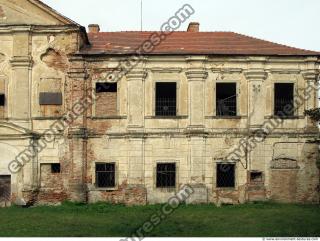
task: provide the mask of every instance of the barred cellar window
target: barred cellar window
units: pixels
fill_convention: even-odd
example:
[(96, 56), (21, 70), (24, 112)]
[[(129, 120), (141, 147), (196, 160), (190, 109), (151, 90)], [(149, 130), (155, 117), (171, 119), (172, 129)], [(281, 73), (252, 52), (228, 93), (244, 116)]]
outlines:
[(176, 107), (176, 99), (177, 97), (176, 84), (175, 82), (165, 83), (156, 83), (156, 116), (176, 116), (177, 112)]
[(236, 116), (237, 114), (237, 100), (236, 87), (236, 83), (217, 83), (216, 86), (216, 115), (219, 116)]
[(292, 83), (275, 83), (274, 90), (274, 111), (276, 116), (285, 117), (290, 117), (294, 116), (294, 84)]
[(231, 188), (235, 187), (235, 164), (217, 164), (217, 187), (222, 188)]
[(116, 183), (115, 182), (115, 170), (116, 166), (115, 163), (97, 163), (96, 166), (96, 183), (97, 187), (102, 188), (114, 188)]
[(157, 177), (156, 184), (157, 188), (172, 188), (176, 186), (176, 164), (174, 163), (158, 163), (157, 166), (157, 170), (156, 179)]

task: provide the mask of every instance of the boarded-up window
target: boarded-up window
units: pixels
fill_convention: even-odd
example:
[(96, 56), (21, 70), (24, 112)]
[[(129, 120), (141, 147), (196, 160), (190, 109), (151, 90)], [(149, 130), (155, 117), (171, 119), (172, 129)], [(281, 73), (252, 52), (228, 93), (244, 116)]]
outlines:
[(97, 97), (96, 104), (96, 116), (113, 116), (117, 115), (117, 83), (96, 83), (96, 99)]
[(45, 79), (41, 79), (40, 83), (39, 94), (39, 100), (41, 115), (43, 117), (58, 117), (62, 115), (63, 113), (63, 101), (62, 90), (61, 85), (62, 87), (61, 79), (49, 78)]
[(158, 163), (157, 166), (157, 180), (156, 184), (157, 188), (174, 188), (176, 185), (176, 164), (174, 163)]
[(5, 176), (0, 176), (0, 203), (2, 202), (6, 202), (10, 201), (11, 193), (11, 176), (9, 175), (3, 175)]
[(222, 188), (231, 188), (235, 187), (235, 164), (217, 164), (217, 187)]
[(97, 163), (96, 166), (96, 186), (100, 188), (114, 188), (116, 184), (115, 181), (115, 169), (116, 167), (115, 163)]
[(40, 168), (41, 172), (41, 178), (40, 176), (41, 186), (43, 188), (50, 189), (61, 190), (63, 185), (63, 181), (61, 177), (60, 168), (60, 164), (53, 164), (47, 163), (49, 164), (41, 164)]

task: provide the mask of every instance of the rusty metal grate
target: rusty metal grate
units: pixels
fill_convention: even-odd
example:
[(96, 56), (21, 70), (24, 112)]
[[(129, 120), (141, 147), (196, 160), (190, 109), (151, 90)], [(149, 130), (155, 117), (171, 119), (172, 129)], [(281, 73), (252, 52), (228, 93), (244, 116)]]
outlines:
[(171, 188), (176, 186), (176, 164), (174, 163), (160, 163), (158, 164), (157, 165), (157, 182), (156, 184), (157, 188)]
[(217, 187), (222, 188), (231, 188), (235, 187), (235, 164), (217, 164)]
[(115, 187), (115, 163), (105, 163), (101, 164), (96, 164), (96, 183), (97, 187), (104, 188), (111, 188)]

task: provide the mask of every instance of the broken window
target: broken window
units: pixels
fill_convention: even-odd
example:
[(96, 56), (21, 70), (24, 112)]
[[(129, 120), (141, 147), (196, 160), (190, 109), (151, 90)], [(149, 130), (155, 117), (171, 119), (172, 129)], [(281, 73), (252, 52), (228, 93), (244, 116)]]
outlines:
[(292, 83), (277, 83), (275, 84), (274, 95), (274, 109), (275, 113), (273, 113), (277, 116), (284, 117), (290, 117), (294, 116), (294, 84)]
[(51, 173), (60, 173), (61, 172), (61, 168), (59, 163), (54, 163), (56, 164), (51, 164)]
[(235, 164), (217, 164), (217, 187), (222, 188), (231, 188), (235, 187)]
[(236, 83), (217, 83), (216, 86), (216, 115), (219, 116), (236, 116), (237, 114), (237, 100), (236, 87)]
[(157, 177), (156, 184), (157, 188), (172, 188), (176, 186), (176, 164), (174, 163), (158, 163), (157, 166), (157, 172), (156, 179)]
[(250, 182), (256, 183), (258, 182), (262, 182), (263, 180), (263, 176), (262, 172), (258, 171), (251, 171), (250, 174)]
[(1, 175), (0, 178), (0, 202), (6, 202), (10, 201), (11, 193), (11, 176), (9, 175)]
[(166, 83), (168, 82), (164, 83), (156, 83), (156, 116), (176, 116), (177, 111), (176, 100), (177, 97), (176, 84), (175, 82)]
[(98, 163), (100, 164), (96, 164), (96, 183), (97, 187), (102, 188), (114, 188), (115, 186), (115, 170), (116, 166), (115, 163)]
[(110, 116), (117, 115), (117, 83), (96, 83), (96, 99), (97, 97), (96, 106), (96, 115), (99, 116)]

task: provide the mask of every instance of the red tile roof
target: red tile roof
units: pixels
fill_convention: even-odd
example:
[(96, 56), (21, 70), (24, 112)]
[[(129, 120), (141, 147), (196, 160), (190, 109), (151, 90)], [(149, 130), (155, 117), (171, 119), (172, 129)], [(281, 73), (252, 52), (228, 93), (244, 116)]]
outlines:
[[(291, 47), (266, 41), (232, 32), (175, 32), (168, 36), (166, 40), (162, 42), (149, 54), (153, 55), (168, 54), (181, 54), (229, 55), (275, 55), (286, 56), (290, 55), (299, 56), (320, 56), (320, 52), (310, 51)], [(145, 40), (149, 39), (154, 32), (102, 32), (98, 33), (90, 33), (88, 34), (91, 45), (84, 48), (79, 52), (82, 54), (133, 54), (141, 45)]]

